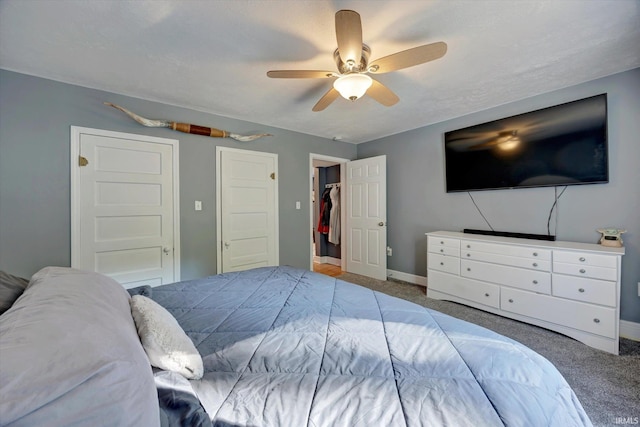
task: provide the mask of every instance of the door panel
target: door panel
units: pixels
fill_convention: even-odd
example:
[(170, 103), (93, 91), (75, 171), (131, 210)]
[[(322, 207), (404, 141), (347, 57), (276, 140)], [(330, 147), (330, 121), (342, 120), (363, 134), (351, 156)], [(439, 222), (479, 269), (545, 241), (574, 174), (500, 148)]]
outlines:
[(78, 158), (72, 159), (74, 186), (73, 214), (72, 267), (94, 271), (110, 276), (126, 287), (133, 287), (142, 284), (161, 285), (179, 280), (179, 269), (175, 267), (179, 260), (179, 251), (175, 250), (179, 227), (177, 204), (177, 141), (104, 131), (74, 128), (78, 153), (89, 162), (83, 166), (78, 166)]
[(375, 157), (348, 162), (346, 178), (347, 190), (347, 235), (348, 239), (346, 248), (347, 254), (347, 260), (346, 267), (348, 272), (356, 273), (381, 280), (387, 280), (386, 251), (387, 240), (386, 227), (386, 156)]
[(115, 241), (130, 238), (159, 238), (162, 234), (162, 215), (138, 215), (140, 216), (116, 217), (106, 217), (96, 218), (95, 225), (95, 238), (97, 242)]

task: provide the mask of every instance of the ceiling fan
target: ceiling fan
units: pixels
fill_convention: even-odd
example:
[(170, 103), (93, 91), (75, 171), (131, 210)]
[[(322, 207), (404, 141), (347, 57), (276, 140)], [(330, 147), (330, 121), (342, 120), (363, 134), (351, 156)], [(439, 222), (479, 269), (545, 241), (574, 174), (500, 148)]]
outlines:
[(335, 78), (333, 85), (315, 105), (313, 111), (322, 111), (341, 95), (346, 99), (354, 101), (366, 93), (381, 104), (387, 106), (392, 106), (399, 101), (398, 96), (381, 83), (371, 78), (368, 74), (381, 74), (406, 68), (425, 63), (440, 58), (445, 55), (447, 48), (446, 43), (440, 42), (419, 46), (383, 57), (369, 63), (371, 50), (362, 40), (362, 28), (360, 16), (357, 12), (350, 10), (339, 10), (335, 16), (336, 37), (338, 46), (333, 55), (339, 72), (315, 70), (273, 70), (267, 72), (267, 76), (273, 78)]

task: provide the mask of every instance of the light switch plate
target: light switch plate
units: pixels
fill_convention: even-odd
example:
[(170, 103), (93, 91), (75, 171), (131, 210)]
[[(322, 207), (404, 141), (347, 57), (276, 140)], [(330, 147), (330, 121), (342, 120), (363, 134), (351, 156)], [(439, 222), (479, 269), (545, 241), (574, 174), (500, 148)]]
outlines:
[(202, 209), (202, 201), (196, 200), (195, 203), (195, 211), (201, 211)]

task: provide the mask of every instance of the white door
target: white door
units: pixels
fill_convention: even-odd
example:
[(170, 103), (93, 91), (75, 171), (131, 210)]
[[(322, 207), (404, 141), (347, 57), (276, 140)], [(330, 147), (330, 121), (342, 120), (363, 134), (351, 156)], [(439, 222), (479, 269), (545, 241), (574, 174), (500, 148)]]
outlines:
[(346, 206), (347, 210), (346, 227), (346, 250), (347, 254), (346, 271), (382, 280), (387, 280), (387, 267), (386, 248), (387, 244), (386, 209), (386, 156), (378, 156), (370, 158), (352, 161), (346, 164), (346, 183), (347, 189)]
[(220, 244), (218, 254), (218, 273), (243, 270), (264, 266), (277, 266), (279, 261), (278, 229), (277, 162), (277, 154), (217, 147), (218, 169), (218, 234)]
[(178, 141), (137, 135), (72, 127), (72, 267), (101, 273), (111, 277), (128, 288), (143, 285), (155, 286), (179, 281), (179, 260), (178, 157)]

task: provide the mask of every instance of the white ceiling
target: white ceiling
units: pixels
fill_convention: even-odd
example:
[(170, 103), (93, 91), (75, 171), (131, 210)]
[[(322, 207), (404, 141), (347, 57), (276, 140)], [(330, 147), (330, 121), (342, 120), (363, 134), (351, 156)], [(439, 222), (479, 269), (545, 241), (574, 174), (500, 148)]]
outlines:
[[(356, 143), (368, 141), (630, 69), (640, 67), (640, 0), (535, 0), (341, 1), (193, 0), (185, 1), (65, 0), (0, 0), (0, 68), (299, 132)], [(336, 70), (332, 55), (336, 47), (334, 13), (341, 9), (353, 9), (362, 16), (363, 41), (372, 48), (371, 60), (420, 45), (444, 40), (449, 48), (443, 59), (375, 77), (401, 97), (397, 105), (386, 108), (367, 96), (353, 102), (340, 98), (320, 113), (310, 111), (319, 98), (330, 88), (331, 80), (266, 78), (268, 69), (303, 69)], [(195, 123), (215, 127), (216, 123)]]

